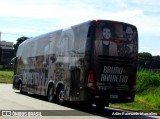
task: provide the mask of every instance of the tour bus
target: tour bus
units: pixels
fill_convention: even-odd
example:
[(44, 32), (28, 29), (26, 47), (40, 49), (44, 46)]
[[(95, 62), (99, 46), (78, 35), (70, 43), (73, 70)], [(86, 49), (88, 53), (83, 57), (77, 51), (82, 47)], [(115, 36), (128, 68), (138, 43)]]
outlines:
[(117, 21), (105, 20), (92, 20), (86, 22), (63, 29), (55, 31), (36, 37), (27, 40), (23, 42), (19, 45), (18, 50), (16, 56), (14, 76), (13, 85), (13, 89), (17, 89), (20, 90), (20, 93), (27, 92), (40, 95), (46, 96), (50, 102), (55, 101), (60, 104), (64, 104), (65, 101), (83, 102), (90, 105), (94, 103), (98, 108), (102, 108), (106, 106), (110, 103), (120, 103), (133, 102), (135, 96), (136, 76), (137, 68), (138, 46), (138, 34), (137, 30), (135, 26), (130, 24)]

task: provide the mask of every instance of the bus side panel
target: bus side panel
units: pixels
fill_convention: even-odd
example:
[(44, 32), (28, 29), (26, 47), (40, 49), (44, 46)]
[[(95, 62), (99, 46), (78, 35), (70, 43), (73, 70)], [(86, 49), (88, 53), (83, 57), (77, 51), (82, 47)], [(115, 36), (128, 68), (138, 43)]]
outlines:
[(57, 58), (55, 64), (55, 76), (56, 80), (62, 80), (65, 84), (65, 100), (74, 101), (78, 101), (83, 100), (83, 95), (81, 92), (81, 87), (83, 87), (84, 83), (84, 73), (86, 70), (85, 64), (84, 62), (85, 50), (85, 46), (87, 39), (88, 31), (90, 22), (88, 22), (74, 26), (71, 27), (67, 29), (64, 29), (58, 41), (59, 46), (58, 44), (59, 49), (57, 49), (57, 53), (56, 54)]
[(47, 95), (47, 92), (48, 86), (50, 82), (54, 83), (55, 88), (55, 92), (59, 83), (63, 84), (65, 89), (65, 100), (76, 101), (83, 100), (84, 98), (84, 91), (82, 88), (85, 84), (86, 70), (88, 66), (89, 65), (85, 63), (85, 51), (88, 32), (90, 21), (85, 23), (81, 24), (62, 30), (54, 32), (34, 38), (25, 42), (19, 48), (17, 56), (18, 56), (17, 74), (14, 75), (17, 76), (21, 77), (20, 81), (21, 80), (23, 84), (23, 90), (33, 93), (43, 95)]

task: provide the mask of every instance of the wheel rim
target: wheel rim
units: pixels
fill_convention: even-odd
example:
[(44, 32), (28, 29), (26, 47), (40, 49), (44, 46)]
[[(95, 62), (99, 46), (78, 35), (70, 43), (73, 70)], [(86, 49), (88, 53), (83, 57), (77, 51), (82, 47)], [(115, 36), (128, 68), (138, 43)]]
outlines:
[(48, 93), (48, 99), (49, 101), (53, 101), (54, 98), (53, 93), (53, 88), (50, 88), (50, 89)]
[(62, 89), (59, 94), (59, 99), (60, 103), (64, 101), (64, 90)]
[(19, 86), (19, 90), (22, 91), (22, 84), (20, 82)]

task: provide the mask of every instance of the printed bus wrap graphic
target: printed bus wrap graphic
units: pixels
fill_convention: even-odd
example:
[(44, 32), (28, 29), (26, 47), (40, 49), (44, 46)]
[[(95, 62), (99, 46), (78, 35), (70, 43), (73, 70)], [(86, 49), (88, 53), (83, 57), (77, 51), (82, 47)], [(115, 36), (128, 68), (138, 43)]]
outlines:
[(129, 81), (129, 77), (128, 72), (126, 67), (110, 66), (101, 66), (100, 68), (101, 70), (99, 76), (100, 76), (99, 78), (99, 82), (97, 82), (97, 87), (98, 85), (99, 90), (115, 90), (113, 89), (118, 90), (127, 90), (130, 88), (128, 87)]
[(118, 67), (108, 66), (104, 66), (103, 71), (101, 75), (101, 81), (114, 82), (118, 82), (127, 83), (128, 81), (128, 76), (126, 74), (126, 69), (123, 67)]

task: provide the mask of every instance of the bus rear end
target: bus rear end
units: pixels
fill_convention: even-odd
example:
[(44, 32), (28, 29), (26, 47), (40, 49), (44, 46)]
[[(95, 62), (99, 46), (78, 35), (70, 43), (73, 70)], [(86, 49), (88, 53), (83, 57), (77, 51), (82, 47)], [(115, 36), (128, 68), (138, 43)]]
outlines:
[(93, 52), (91, 57), (93, 65), (91, 65), (90, 72), (88, 78), (88, 86), (94, 95), (95, 99), (97, 99), (98, 104), (103, 101), (100, 99), (102, 99), (106, 102), (126, 102), (130, 102), (134, 101), (135, 92), (136, 78), (137, 66), (138, 44), (138, 35), (136, 27), (132, 25), (120, 22), (101, 20), (97, 20), (96, 23), (94, 33), (95, 31)]

